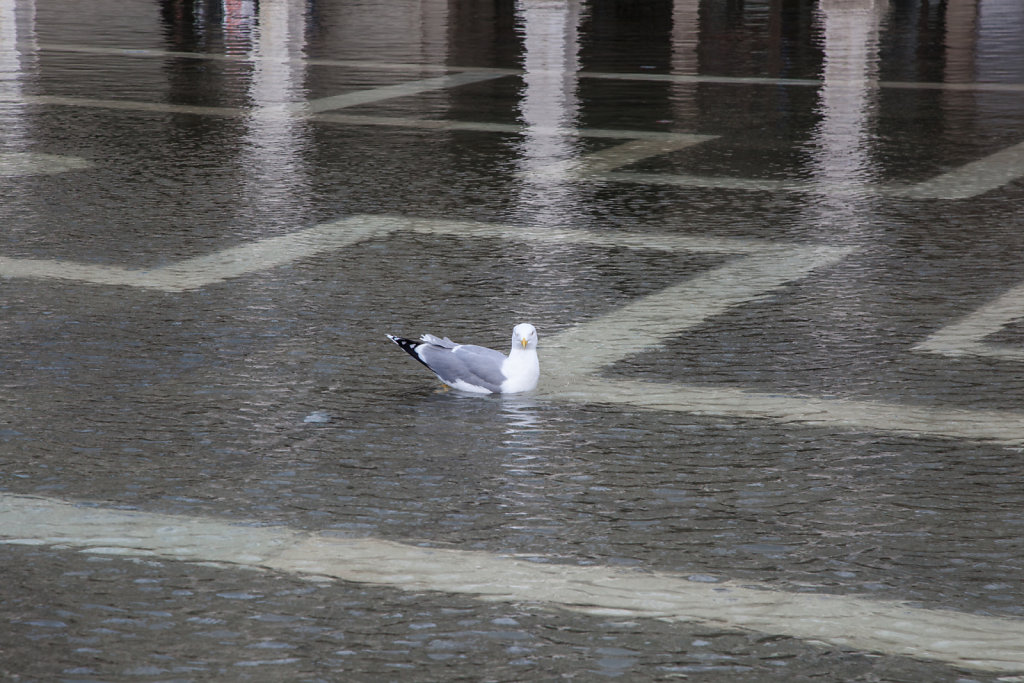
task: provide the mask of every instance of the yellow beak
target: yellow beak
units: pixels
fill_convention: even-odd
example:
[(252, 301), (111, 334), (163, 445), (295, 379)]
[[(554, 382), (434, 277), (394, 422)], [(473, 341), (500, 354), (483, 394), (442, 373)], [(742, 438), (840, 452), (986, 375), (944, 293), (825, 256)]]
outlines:
[(527, 348), (528, 342), (529, 341), (525, 338), (522, 338), (521, 340), (521, 344), (524, 349)]

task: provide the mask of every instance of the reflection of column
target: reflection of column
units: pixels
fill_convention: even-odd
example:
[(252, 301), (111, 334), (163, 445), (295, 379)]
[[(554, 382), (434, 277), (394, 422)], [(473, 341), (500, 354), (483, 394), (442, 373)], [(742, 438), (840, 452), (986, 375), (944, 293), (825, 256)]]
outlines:
[(519, 165), (523, 182), (520, 204), (527, 218), (536, 221), (548, 221), (565, 215), (573, 189), (565, 175), (572, 161), (580, 156), (576, 136), (569, 132), (576, 128), (579, 105), (577, 96), (580, 5), (578, 0), (518, 0), (517, 14), (524, 45), (524, 82), (519, 107), (524, 129), (519, 158)]
[[(259, 3), (258, 22), (252, 25), (255, 38), (252, 54), (254, 62), (249, 94), (253, 108), (247, 119), (243, 162), (247, 191), (246, 209), (263, 222), (270, 216), (279, 215), (288, 221), (288, 213), (302, 204), (307, 193), (303, 151), (306, 125), (300, 118), (289, 115), (289, 105), (305, 99), (305, 62), (302, 58), (305, 47), (305, 26), (304, 3), (300, 0)], [(244, 13), (235, 13), (236, 24), (244, 17)], [(240, 31), (240, 25), (235, 25), (231, 31)]]
[[(977, 44), (978, 18), (977, 0), (948, 0), (946, 7), (944, 45), (944, 66), (943, 81), (949, 83), (969, 83), (975, 81), (976, 75), (975, 57)], [(975, 124), (976, 110), (975, 92), (961, 90), (947, 89), (941, 92), (941, 107), (944, 128), (951, 133), (955, 131), (969, 132)]]
[(818, 111), (820, 118), (811, 146), (813, 174), (827, 203), (836, 202), (846, 205), (846, 200), (839, 198), (871, 181), (870, 142), (869, 121), (877, 88), (875, 84), (877, 74), (880, 18), (886, 4), (886, 0), (823, 0), (818, 11), (824, 42), (822, 83), (818, 100)]
[[(807, 199), (800, 220), (800, 231), (808, 236), (819, 235), (840, 243), (874, 244), (885, 238), (879, 234), (875, 196), (864, 187), (874, 179), (870, 156), (874, 139), (869, 128), (878, 90), (876, 85), (880, 27), (885, 0), (822, 0), (815, 14), (823, 49), (822, 78), (816, 111), (819, 121), (808, 147), (810, 184), (818, 192)], [(818, 283), (815, 295), (825, 302), (809, 327), (808, 349), (825, 349), (828, 354), (837, 353), (850, 335), (854, 338), (874, 338), (876, 322), (892, 312), (878, 310), (885, 298), (864, 296), (867, 289), (887, 280), (886, 275), (866, 266), (846, 272), (835, 272)], [(835, 363), (824, 363), (817, 371), (818, 380), (826, 393), (849, 391), (850, 377), (842, 359)]]
[(700, 0), (674, 0), (672, 16), (672, 54), (671, 61), (673, 74), (688, 75), (698, 75), (698, 61)]
[[(819, 191), (807, 204), (803, 215), (804, 231), (810, 234), (820, 234), (844, 241), (853, 240), (871, 243), (876, 237), (878, 219), (873, 216), (876, 203), (870, 191), (861, 191), (874, 180), (870, 154), (874, 141), (869, 128), (877, 94), (877, 78), (880, 20), (885, 8), (885, 0), (822, 0), (817, 13), (823, 44), (822, 84), (818, 94), (817, 112), (819, 121), (809, 147), (811, 182)], [(833, 302), (815, 326), (813, 334), (821, 335), (820, 345), (826, 348), (833, 344), (835, 331), (849, 325), (850, 320), (858, 320), (858, 334), (872, 335), (867, 326), (880, 315), (871, 309), (874, 299), (863, 297), (864, 279), (875, 283), (886, 280), (877, 273), (864, 269), (821, 283), (819, 293)], [(830, 378), (827, 368), (822, 376), (823, 381), (845, 382), (841, 372)]]
[(226, 54), (240, 54), (246, 52), (251, 45), (252, 35), (256, 20), (256, 9), (254, 0), (223, 0), (223, 30), (225, 50)]
[[(303, 5), (297, 0), (285, 2), (261, 3), (258, 18), (258, 29), (252, 53), (255, 63), (251, 86), (249, 90), (251, 99), (256, 107), (279, 107), (304, 97), (304, 78), (305, 66), (302, 59), (305, 46)], [(272, 119), (268, 117), (262, 122), (269, 123)]]
[(23, 151), (27, 136), (22, 116), (24, 108), (21, 104), (23, 85), (26, 69), (26, 45), (35, 41), (34, 30), (35, 0), (28, 0), (19, 4), (16, 0), (0, 0), (0, 151)]
[(972, 82), (975, 78), (975, 44), (977, 33), (977, 0), (947, 0), (945, 24), (944, 82)]
[[(698, 51), (700, 34), (699, 11), (700, 0), (674, 0), (672, 16), (672, 40), (671, 73), (675, 75), (697, 75), (699, 71), (699, 60)], [(697, 83), (673, 83), (672, 88), (672, 106), (676, 123), (689, 127), (696, 126), (698, 109), (696, 101)]]

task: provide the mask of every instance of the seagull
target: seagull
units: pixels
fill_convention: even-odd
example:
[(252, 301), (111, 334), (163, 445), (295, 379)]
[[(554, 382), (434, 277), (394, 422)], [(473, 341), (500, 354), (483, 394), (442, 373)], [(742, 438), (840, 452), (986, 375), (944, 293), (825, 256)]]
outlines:
[(507, 357), (498, 351), (479, 346), (458, 344), (446, 337), (442, 339), (430, 334), (423, 334), (419, 340), (412, 340), (388, 334), (388, 338), (436, 374), (443, 383), (457, 390), (481, 394), (500, 393), (519, 393), (533, 390), (537, 386), (539, 375), (539, 362), (537, 352), (537, 332), (534, 326), (528, 323), (522, 323), (514, 326), (510, 353)]

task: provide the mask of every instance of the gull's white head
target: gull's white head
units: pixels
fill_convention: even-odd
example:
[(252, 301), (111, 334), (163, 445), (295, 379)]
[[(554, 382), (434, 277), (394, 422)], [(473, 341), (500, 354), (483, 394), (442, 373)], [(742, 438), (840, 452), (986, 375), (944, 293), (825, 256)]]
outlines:
[(513, 328), (512, 345), (514, 350), (518, 346), (524, 350), (529, 349), (536, 349), (538, 340), (536, 328), (531, 324), (527, 323), (520, 323)]

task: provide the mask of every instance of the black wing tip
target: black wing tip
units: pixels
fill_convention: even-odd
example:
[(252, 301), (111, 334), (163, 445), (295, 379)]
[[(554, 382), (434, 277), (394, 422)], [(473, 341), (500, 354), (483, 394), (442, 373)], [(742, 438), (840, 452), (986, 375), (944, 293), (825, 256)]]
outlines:
[(417, 352), (418, 347), (422, 346), (425, 342), (417, 340), (413, 340), (389, 334), (385, 335), (392, 341), (416, 360), (425, 366), (429, 368), (425, 361), (421, 358)]
[(390, 334), (386, 334), (387, 338), (396, 344), (404, 348), (409, 347), (414, 347), (420, 344), (420, 342)]

